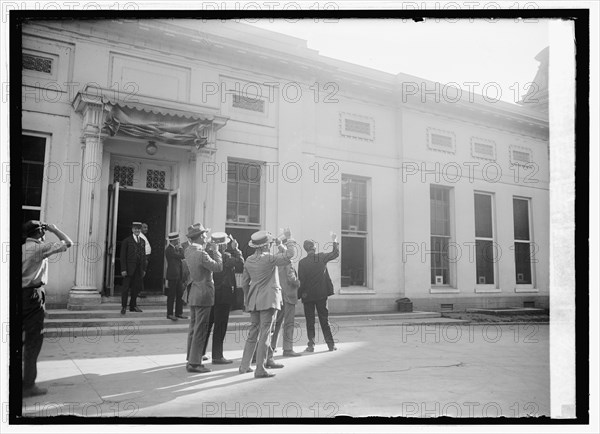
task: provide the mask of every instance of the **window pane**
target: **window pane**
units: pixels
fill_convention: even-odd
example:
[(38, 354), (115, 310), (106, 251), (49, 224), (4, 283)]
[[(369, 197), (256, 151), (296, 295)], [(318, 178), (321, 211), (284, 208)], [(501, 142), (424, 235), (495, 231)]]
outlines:
[(529, 217), (528, 200), (520, 199), (513, 199), (514, 232), (514, 236), (516, 240), (530, 240), (529, 227)]
[(449, 238), (445, 237), (431, 237), (431, 284), (433, 285), (448, 284), (449, 280), (449, 259), (448, 254)]
[(342, 285), (345, 286), (351, 285), (364, 286), (366, 285), (366, 238), (356, 237), (342, 237), (342, 243), (341, 250), (342, 262), (341, 266), (342, 270)]
[(493, 238), (492, 217), (492, 209), (491, 196), (489, 195), (475, 194), (474, 198), (475, 214), (475, 236), (478, 237)]
[(249, 205), (249, 221), (252, 223), (259, 223), (260, 221), (259, 206), (257, 205)]
[(515, 243), (515, 254), (516, 276), (516, 284), (532, 284), (531, 275), (531, 268), (530, 247), (530, 243)]
[(348, 230), (349, 222), (349, 217), (347, 213), (342, 213), (342, 230)]
[(259, 205), (260, 201), (260, 188), (259, 184), (251, 184), (249, 187), (249, 194), (250, 192), (249, 201), (250, 203)]
[(249, 200), (249, 185), (246, 183), (241, 182), (241, 183), (237, 184), (239, 185), (238, 195), (239, 193), (238, 200), (241, 202), (248, 202)]
[(494, 246), (492, 241), (476, 240), (476, 284), (494, 284)]
[(442, 235), (449, 236), (450, 234), (449, 219), (449, 197), (447, 189), (435, 186), (431, 186), (430, 191), (430, 216), (431, 220), (430, 225), (431, 235)]
[(27, 161), (44, 163), (46, 138), (26, 135), (22, 135), (22, 160)]
[(238, 200), (237, 193), (237, 184), (233, 182), (229, 182), (227, 188), (227, 200), (230, 201), (236, 201)]
[(227, 220), (236, 221), (237, 219), (237, 209), (236, 202), (232, 202), (228, 201), (227, 204)]
[(367, 231), (366, 216), (367, 215), (359, 215), (358, 218), (358, 230), (361, 231)]
[(239, 203), (238, 206), (238, 216), (248, 216), (249, 214), (249, 208), (247, 203)]

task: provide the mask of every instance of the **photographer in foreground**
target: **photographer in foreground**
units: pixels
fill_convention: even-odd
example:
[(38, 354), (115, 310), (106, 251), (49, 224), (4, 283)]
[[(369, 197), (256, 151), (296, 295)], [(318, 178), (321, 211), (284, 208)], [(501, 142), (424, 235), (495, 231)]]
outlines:
[[(23, 340), (23, 397), (43, 395), (47, 393), (47, 389), (36, 387), (35, 382), (37, 375), (37, 358), (42, 348), (45, 310), (45, 291), (44, 287), (48, 281), (48, 258), (53, 254), (66, 251), (73, 244), (70, 238), (53, 224), (46, 224), (36, 220), (31, 220), (22, 225), (23, 237), (27, 237), (22, 247), (22, 307), (21, 311)], [(47, 230), (58, 237), (59, 242), (45, 242), (45, 236)]]

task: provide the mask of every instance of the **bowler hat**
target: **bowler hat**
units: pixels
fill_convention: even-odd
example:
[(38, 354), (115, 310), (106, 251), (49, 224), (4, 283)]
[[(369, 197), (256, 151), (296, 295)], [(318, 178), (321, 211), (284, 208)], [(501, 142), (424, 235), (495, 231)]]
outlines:
[(197, 224), (190, 225), (187, 230), (188, 231), (186, 236), (189, 238), (194, 238), (203, 233), (209, 231), (209, 229), (205, 228), (204, 227), (201, 223), (195, 223)]
[(267, 245), (273, 241), (273, 237), (271, 233), (265, 230), (256, 232), (251, 235), (251, 239), (249, 242), (249, 246), (254, 248), (258, 248)]

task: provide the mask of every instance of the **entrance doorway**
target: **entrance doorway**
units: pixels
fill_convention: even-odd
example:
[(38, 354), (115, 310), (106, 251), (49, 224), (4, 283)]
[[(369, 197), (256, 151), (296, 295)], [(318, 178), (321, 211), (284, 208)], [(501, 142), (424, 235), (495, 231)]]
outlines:
[(116, 218), (116, 230), (114, 280), (115, 295), (120, 294), (123, 277), (121, 275), (120, 251), (121, 242), (131, 234), (131, 223), (137, 221), (148, 224), (148, 231), (146, 235), (152, 250), (149, 257), (144, 282), (144, 292), (153, 295), (162, 295), (164, 291), (164, 269), (165, 265), (164, 252), (166, 245), (167, 212), (169, 199), (169, 192), (156, 192), (136, 191), (120, 188), (118, 196), (118, 210)]

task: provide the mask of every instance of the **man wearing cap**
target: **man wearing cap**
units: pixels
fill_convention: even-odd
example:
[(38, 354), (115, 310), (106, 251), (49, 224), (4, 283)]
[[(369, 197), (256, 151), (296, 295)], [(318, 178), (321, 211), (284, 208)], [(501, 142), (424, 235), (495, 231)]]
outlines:
[[(294, 249), (288, 249), (283, 246), (291, 242), (291, 232), (288, 227), (284, 232), (286, 242), (282, 245), (279, 253), (275, 254), (269, 252), (274, 239), (268, 231), (259, 231), (252, 234), (249, 246), (256, 249), (255, 253), (246, 259), (242, 279), (242, 288), (244, 292), (244, 303), (251, 316), (251, 323), (243, 354), (239, 372), (243, 374), (252, 371), (250, 364), (252, 356), (256, 349), (257, 359), (255, 378), (269, 378), (275, 375), (265, 370), (265, 362), (270, 341), (270, 332), (276, 312), (281, 309), (282, 300), (281, 289), (277, 267), (290, 264), (294, 253)], [(266, 367), (282, 369), (283, 365), (269, 363)]]
[(142, 224), (141, 222), (132, 222), (132, 234), (123, 240), (121, 244), (120, 257), (121, 273), (124, 278), (122, 288), (121, 301), (122, 305), (121, 314), (126, 315), (127, 300), (131, 289), (131, 295), (129, 305), (129, 310), (133, 312), (143, 312), (137, 305), (137, 297), (142, 285), (142, 280), (145, 274), (146, 267), (145, 242), (140, 236)]
[[(165, 254), (167, 262), (167, 267), (166, 278), (168, 281), (167, 304), (167, 318), (175, 321), (179, 318), (188, 318), (183, 315), (183, 302), (182, 297), (183, 293), (182, 274), (182, 263), (184, 259), (184, 253), (183, 249), (179, 243), (179, 235), (176, 231), (168, 234), (169, 243), (165, 250)], [(173, 315), (173, 306), (175, 303), (175, 315)]]
[[(203, 356), (206, 352), (209, 338), (214, 323), (214, 329), (212, 341), (212, 364), (229, 364), (234, 362), (223, 357), (223, 344), (227, 331), (230, 309), (232, 301), (233, 293), (236, 284), (235, 275), (235, 267), (239, 265), (243, 266), (244, 260), (237, 241), (223, 232), (215, 232), (211, 234), (211, 242), (217, 245), (222, 256), (223, 264), (223, 270), (220, 272), (214, 272), (213, 276), (215, 288), (215, 304), (211, 307), (209, 322), (208, 331), (203, 350)], [(231, 249), (226, 250), (228, 243), (231, 242)]]
[(327, 298), (329, 295), (333, 295), (333, 286), (327, 268), (327, 263), (339, 256), (339, 245), (336, 235), (332, 233), (333, 249), (331, 253), (316, 253), (315, 242), (311, 240), (305, 240), (303, 246), (307, 253), (307, 257), (300, 260), (298, 267), (298, 272), (300, 283), (300, 287), (298, 291), (298, 297), (302, 299), (306, 322), (308, 341), (306, 352), (314, 352), (315, 326), (315, 308), (316, 308), (321, 328), (326, 342), (330, 351), (338, 350), (335, 346), (328, 319)]
[(186, 367), (188, 372), (204, 373), (211, 371), (202, 364), (203, 357), (202, 352), (207, 335), (211, 308), (215, 301), (215, 289), (213, 279), (213, 272), (220, 272), (223, 268), (222, 258), (215, 244), (207, 242), (209, 230), (204, 228), (202, 224), (197, 224), (188, 227), (187, 236), (191, 243), (184, 253), (190, 274), (191, 284), (187, 295), (191, 318), (188, 336), (188, 363)]
[[(21, 310), (23, 341), (23, 398), (47, 394), (47, 389), (36, 387), (35, 382), (37, 375), (37, 359), (42, 347), (45, 309), (45, 286), (48, 280), (48, 258), (55, 253), (66, 251), (72, 244), (71, 239), (53, 224), (46, 224), (36, 220), (30, 220), (23, 225), (22, 229), (25, 242), (22, 246), (22, 303)], [(59, 238), (60, 242), (45, 242), (45, 231), (51, 232)]]

